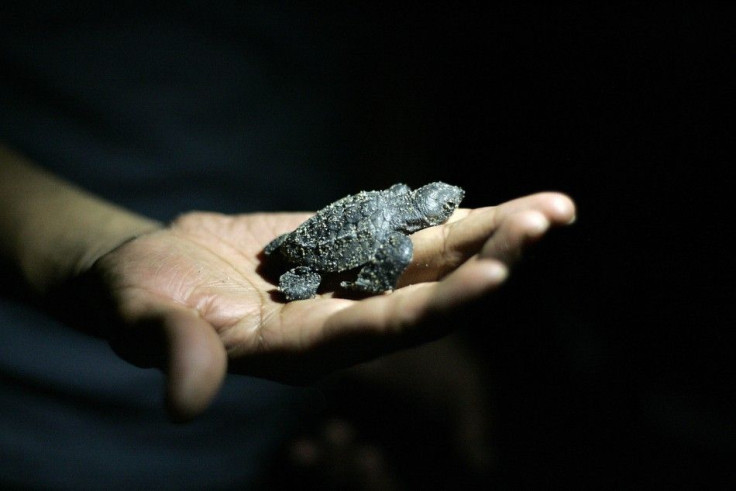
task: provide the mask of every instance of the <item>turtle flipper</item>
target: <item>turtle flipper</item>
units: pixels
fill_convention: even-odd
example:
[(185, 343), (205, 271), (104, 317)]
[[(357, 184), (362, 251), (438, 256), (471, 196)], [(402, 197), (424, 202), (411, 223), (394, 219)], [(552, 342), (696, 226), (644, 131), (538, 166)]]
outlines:
[(273, 240), (265, 246), (264, 251), (264, 255), (270, 255), (287, 239), (290, 234), (288, 233), (284, 233)]
[(400, 276), (409, 264), (413, 256), (413, 244), (408, 236), (398, 232), (389, 236), (388, 240), (379, 248), (373, 259), (362, 268), (354, 282), (342, 281), (341, 286), (345, 288), (371, 293), (376, 293), (394, 289)]
[(321, 281), (321, 276), (310, 268), (305, 266), (298, 266), (281, 275), (279, 281), (279, 289), (285, 296), (288, 301), (312, 298), (316, 295), (317, 290)]

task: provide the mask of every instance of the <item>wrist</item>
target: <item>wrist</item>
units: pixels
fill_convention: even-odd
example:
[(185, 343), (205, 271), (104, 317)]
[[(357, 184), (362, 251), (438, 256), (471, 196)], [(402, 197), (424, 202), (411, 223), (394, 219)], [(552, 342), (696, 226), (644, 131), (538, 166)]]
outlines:
[[(91, 268), (98, 259), (131, 239), (161, 228), (161, 224), (90, 196), (75, 194), (75, 196), (66, 196), (64, 203), (52, 216), (45, 216), (35, 224), (32, 220), (27, 224), (27, 228), (42, 226), (45, 230), (28, 230), (24, 243), (30, 245), (19, 254), (21, 271), (32, 290), (43, 295), (50, 290), (57, 288)], [(52, 220), (59, 220), (54, 224), (47, 223)]]
[(41, 295), (64, 284), (68, 280), (90, 268), (98, 258), (130, 239), (162, 227), (160, 223), (136, 214), (101, 199), (37, 167), (16, 153), (0, 145), (0, 254), (6, 262), (15, 266), (21, 278), (31, 290)]
[(94, 206), (94, 212), (90, 212), (91, 204), (86, 204), (89, 215), (85, 219), (79, 221), (69, 232), (77, 235), (69, 246), (71, 253), (66, 257), (58, 257), (54, 259), (57, 269), (57, 274), (49, 286), (56, 286), (89, 270), (98, 259), (128, 242), (136, 238), (163, 228), (163, 224), (130, 212), (107, 203), (98, 201)]

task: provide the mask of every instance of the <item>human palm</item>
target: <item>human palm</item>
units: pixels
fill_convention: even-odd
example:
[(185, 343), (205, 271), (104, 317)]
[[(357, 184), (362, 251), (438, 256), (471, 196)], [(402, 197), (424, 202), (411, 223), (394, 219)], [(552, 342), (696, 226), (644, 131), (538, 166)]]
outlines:
[(361, 299), (341, 298), (328, 290), (313, 299), (285, 303), (278, 293), (274, 278), (264, 272), (263, 247), (279, 234), (292, 230), (310, 215), (302, 213), (267, 213), (231, 216), (212, 213), (192, 213), (182, 216), (166, 228), (140, 237), (103, 256), (90, 272), (98, 286), (108, 292), (114, 317), (111, 344), (122, 357), (139, 365), (158, 366), (167, 372), (167, 400), (173, 417), (186, 420), (204, 410), (216, 393), (226, 370), (290, 382), (311, 380), (329, 372), (448, 332), (453, 327), (441, 319), (458, 313), (464, 304), (495, 289), (504, 279), (508, 268), (526, 244), (540, 237), (552, 225), (569, 223), (574, 216), (574, 205), (566, 196), (554, 193), (541, 193), (487, 208), (457, 210), (448, 223), (413, 234), (414, 258), (393, 292)]

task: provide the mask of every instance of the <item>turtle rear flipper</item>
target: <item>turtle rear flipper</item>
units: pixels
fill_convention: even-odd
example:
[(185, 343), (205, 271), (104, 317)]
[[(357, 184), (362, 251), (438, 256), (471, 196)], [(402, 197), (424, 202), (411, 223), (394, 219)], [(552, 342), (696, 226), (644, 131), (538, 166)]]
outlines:
[(378, 249), (375, 255), (360, 271), (354, 282), (341, 281), (342, 288), (372, 293), (376, 293), (395, 289), (398, 279), (409, 264), (413, 256), (413, 244), (408, 236), (398, 232), (389, 236), (388, 240)]

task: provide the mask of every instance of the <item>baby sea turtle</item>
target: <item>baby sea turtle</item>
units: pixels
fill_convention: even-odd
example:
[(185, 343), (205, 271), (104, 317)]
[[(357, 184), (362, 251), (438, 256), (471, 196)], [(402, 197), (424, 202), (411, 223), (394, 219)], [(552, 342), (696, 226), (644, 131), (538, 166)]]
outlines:
[(265, 247), (264, 254), (269, 255), (278, 252), (287, 263), (296, 266), (279, 277), (279, 289), (288, 301), (314, 297), (321, 280), (320, 273), (333, 273), (345, 271), (362, 266), (354, 282), (342, 281), (341, 287), (368, 293), (377, 293), (395, 288), (398, 278), (412, 260), (413, 246), (408, 234), (445, 222), (458, 206), (464, 195), (461, 188), (441, 182), (432, 182), (413, 191), (406, 184), (396, 184), (383, 191), (364, 191), (343, 198), (325, 207), (293, 231), (279, 236)]

